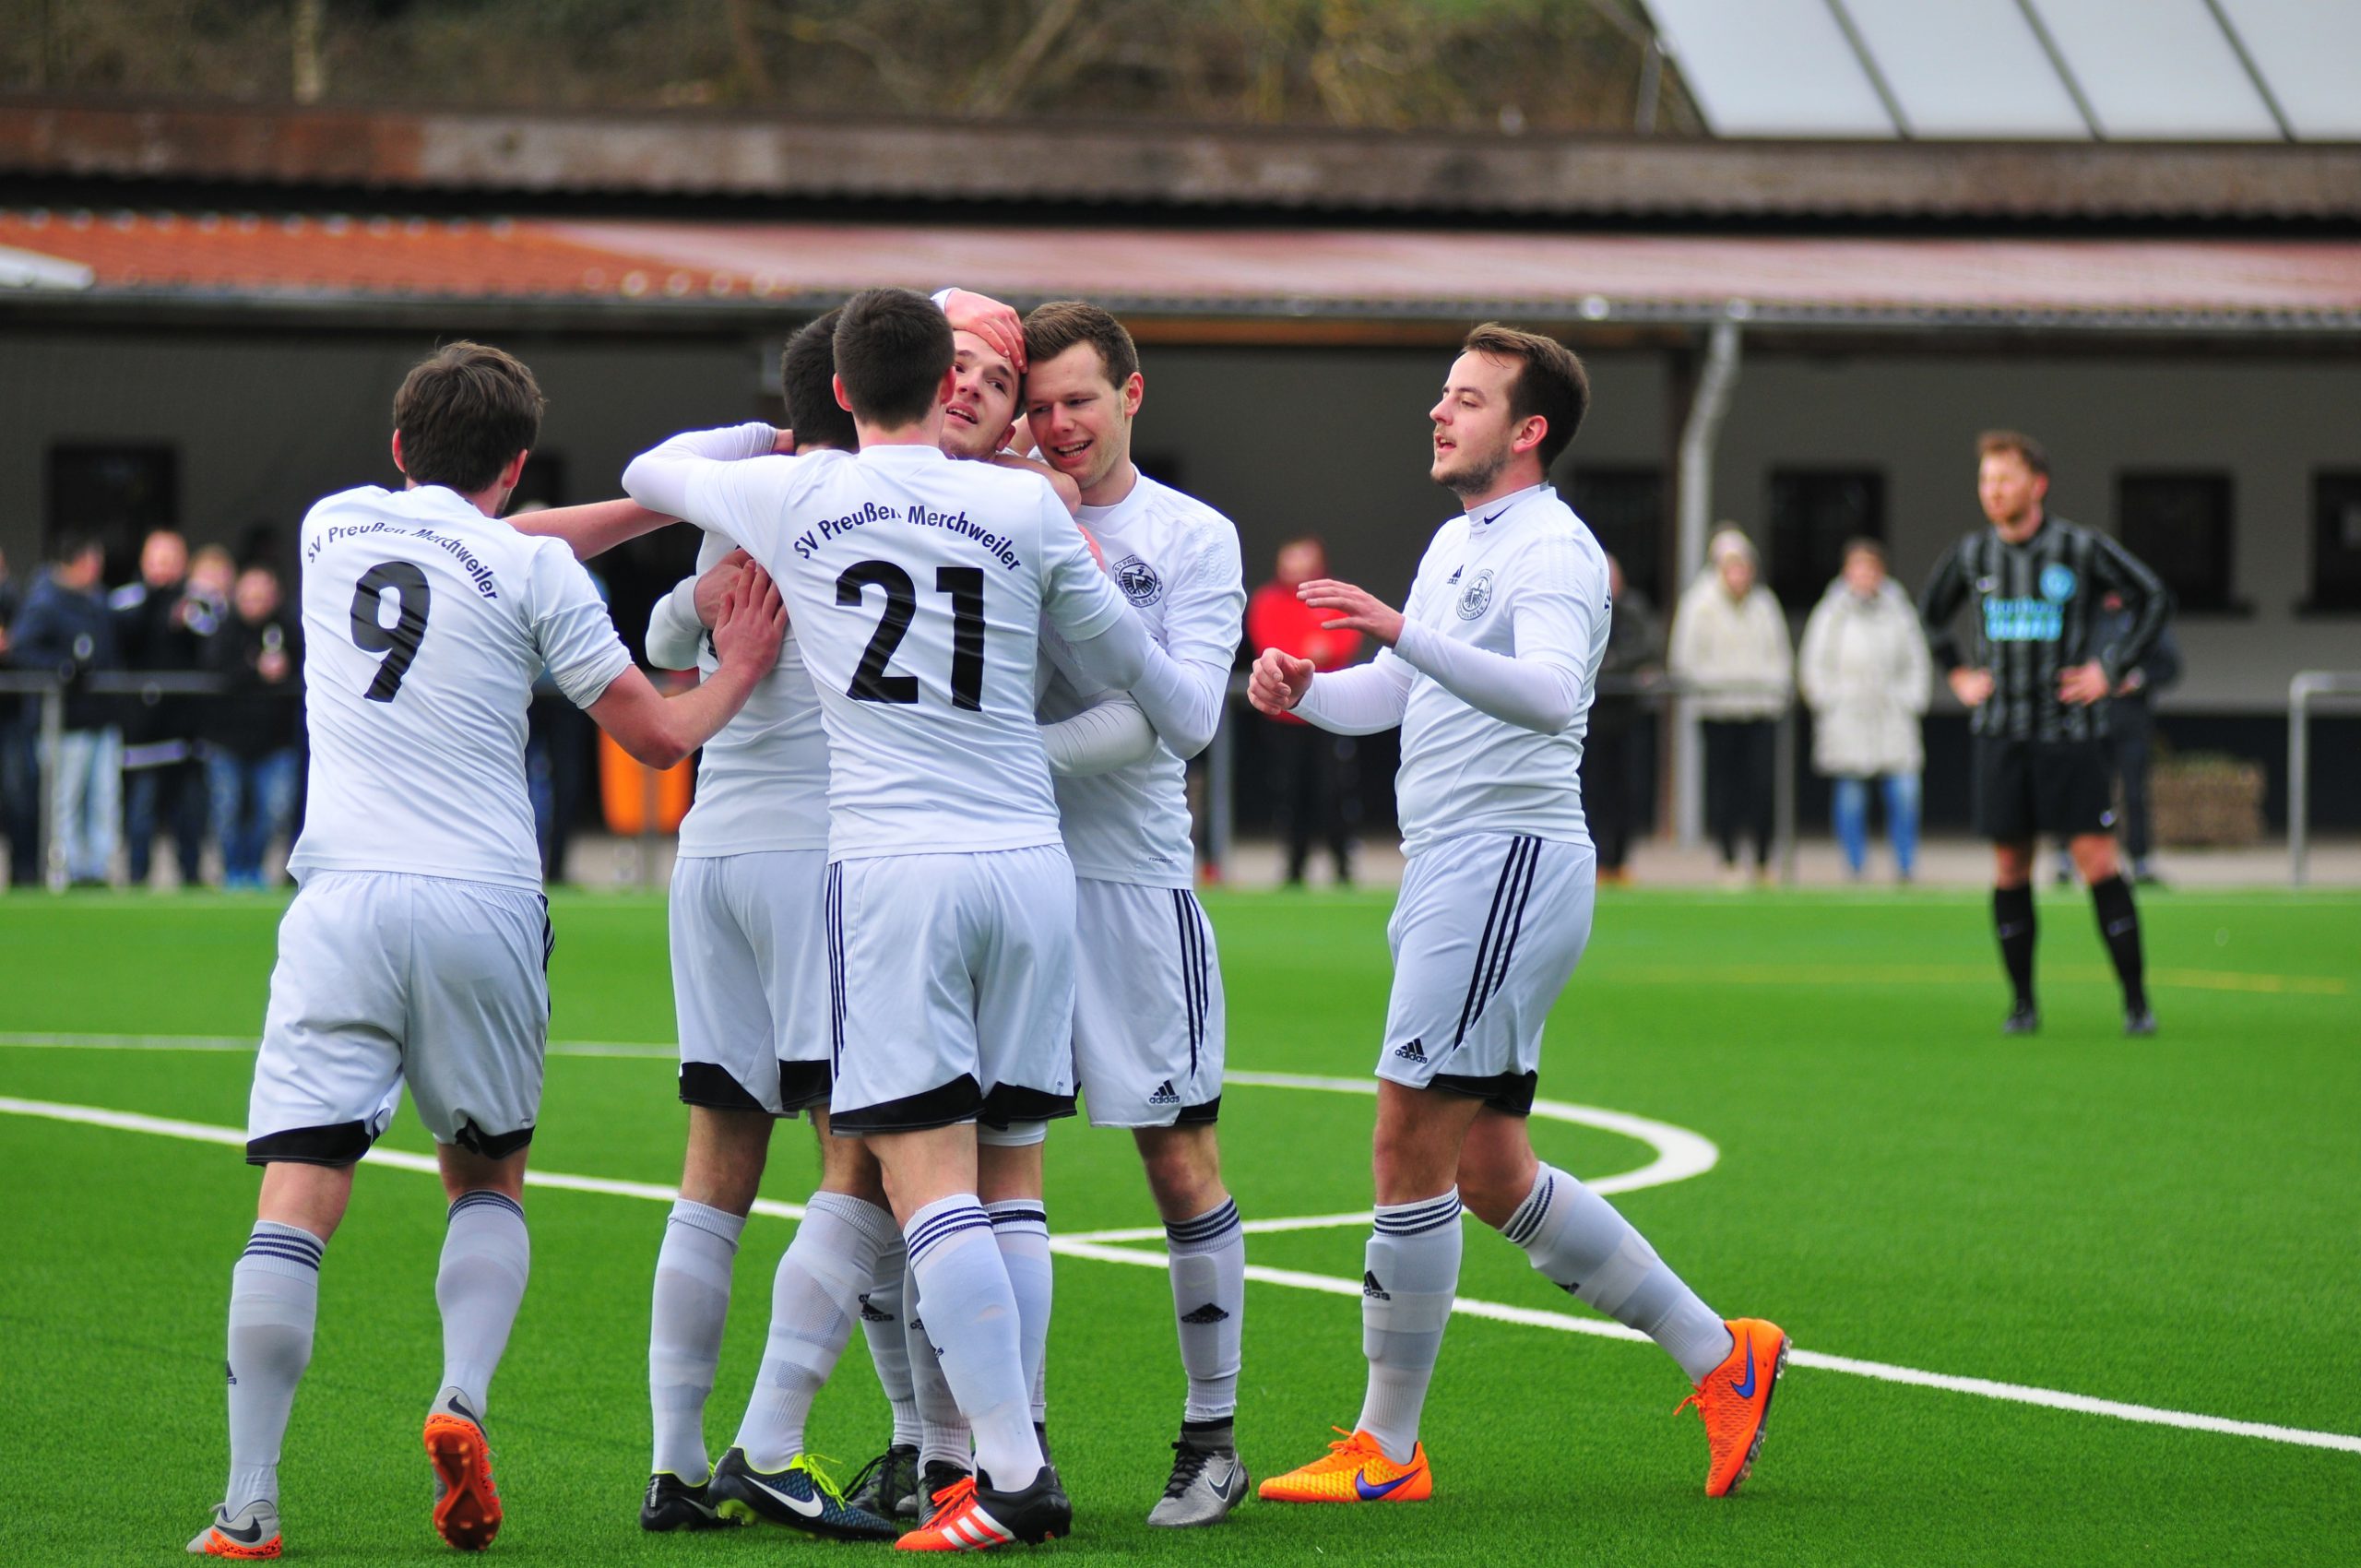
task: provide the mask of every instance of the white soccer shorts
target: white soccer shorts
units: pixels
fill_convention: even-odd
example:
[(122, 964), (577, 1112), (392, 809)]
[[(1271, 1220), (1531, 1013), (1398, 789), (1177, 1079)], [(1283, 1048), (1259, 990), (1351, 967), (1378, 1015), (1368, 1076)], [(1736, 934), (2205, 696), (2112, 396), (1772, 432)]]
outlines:
[(1487, 832), (1448, 839), (1410, 858), (1388, 932), (1395, 973), (1377, 1075), (1400, 1084), (1473, 1096), (1513, 1114), (1527, 1114), (1535, 1095), (1544, 1024), (1584, 950), (1594, 916), (1596, 854), (1590, 845)]
[(1077, 882), (1074, 1042), (1075, 1073), (1092, 1125), (1118, 1128), (1211, 1123), (1218, 1117), (1226, 1039), (1224, 994), (1212, 928), (1192, 891), (1083, 879)]
[(783, 1115), (826, 1103), (830, 1093), (831, 1016), (828, 959), (823, 909), (827, 873), (825, 850), (762, 851), (675, 860), (669, 914), (673, 990), (681, 1055), (678, 1093), (684, 1104)]
[(993, 851), (879, 857), (839, 861), (830, 867), (826, 906), (835, 1000), (835, 1074), (830, 1130), (844, 1134), (914, 1130), (971, 1120), (1000, 1125), (1073, 1114), (1073, 1061), (1074, 877), (1062, 846)]
[(265, 1028), (251, 1092), (246, 1158), (256, 1165), (284, 1160), (341, 1167), (359, 1159), (390, 1123), (406, 1083), (433, 1139), (498, 1159), (529, 1143), (540, 1106), (549, 1013), (546, 965), (553, 941), (545, 898), (537, 893), (489, 884), (395, 873), (321, 872), (307, 877), (281, 921)]

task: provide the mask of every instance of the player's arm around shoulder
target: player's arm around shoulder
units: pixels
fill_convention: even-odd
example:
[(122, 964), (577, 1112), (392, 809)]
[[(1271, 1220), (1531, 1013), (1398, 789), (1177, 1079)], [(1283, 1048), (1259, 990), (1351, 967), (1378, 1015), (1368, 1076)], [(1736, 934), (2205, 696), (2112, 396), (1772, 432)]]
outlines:
[(670, 768), (699, 748), (736, 715), (777, 660), (787, 624), (786, 612), (776, 585), (759, 566), (749, 565), (726, 592), (711, 635), (719, 667), (696, 687), (670, 696), (660, 694), (638, 669), (627, 666), (585, 710), (635, 758), (652, 767)]
[(777, 531), (783, 521), (775, 505), (765, 506), (784, 476), (801, 460), (777, 449), (785, 434), (767, 423), (753, 422), (742, 425), (679, 434), (634, 458), (624, 470), (622, 483), (630, 500), (654, 513), (676, 517), (707, 529), (727, 532), (752, 550), (757, 541), (746, 536), (749, 526), (766, 522), (766, 533)]

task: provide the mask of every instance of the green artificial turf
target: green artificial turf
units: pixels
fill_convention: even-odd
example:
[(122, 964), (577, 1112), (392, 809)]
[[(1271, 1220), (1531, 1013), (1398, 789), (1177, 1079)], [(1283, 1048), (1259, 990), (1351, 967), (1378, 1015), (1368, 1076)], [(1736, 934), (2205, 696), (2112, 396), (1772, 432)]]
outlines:
[[(1711, 1172), (1616, 1201), (1719, 1311), (1776, 1318), (1808, 1351), (2293, 1428), (2361, 1434), (2361, 899), (2348, 895), (2161, 895), (2142, 904), (2161, 1035), (2127, 1042), (2085, 899), (2043, 897), (2044, 1034), (2007, 1040), (1986, 908), (1976, 897), (1608, 893), (1584, 967), (1551, 1020), (1542, 1094), (1691, 1128), (1720, 1148)], [(1797, 1366), (1783, 1384), (1764, 1458), (1738, 1498), (1703, 1498), (1703, 1443), (1674, 1366), (1650, 1347), (1462, 1315), (1449, 1334), (1425, 1428), (1439, 1488), (1430, 1504), (1324, 1510), (1251, 1503), (1216, 1532), (1148, 1530), (1182, 1388), (1161, 1272), (1072, 1256), (1060, 1260), (1050, 1367), (1052, 1435), (1079, 1518), (1046, 1558), (1205, 1562), (2291, 1563), (2361, 1560), (2361, 1454), (2143, 1424)], [(250, 1222), (255, 1177), (229, 1146), (0, 1113), (0, 1320), (13, 1373), (0, 1474), (0, 1562), (167, 1562), (202, 1522), (225, 1467), (220, 1359), (228, 1273)], [(258, 1031), (279, 905), (267, 898), (83, 896), (0, 899), (0, 1096), (240, 1127), (251, 1054), (189, 1047)], [(665, 1208), (641, 1197), (533, 1191), (534, 1279), (488, 1412), (509, 1517), (492, 1554), (516, 1563), (813, 1562), (843, 1551), (771, 1530), (647, 1538), (634, 1522), (647, 1462), (646, 1302)], [(440, 1370), (433, 1282), (442, 1206), (428, 1177), (367, 1169), (323, 1272), (320, 1330), (281, 1467), (291, 1559), (323, 1563), (438, 1562), (417, 1430)], [(1223, 949), (1233, 1069), (1362, 1078), (1373, 1060), (1387, 984), (1383, 897), (1239, 893), (1207, 897)], [(1351, 1297), (1251, 1284), (1240, 1443), (1258, 1478), (1311, 1458), (1359, 1402), (1358, 1310)], [(1367, 1207), (1368, 1096), (1233, 1084), (1224, 1102), (1225, 1167), (1250, 1220)], [(663, 1185), (677, 1176), (682, 1120), (659, 1051), (552, 1057), (535, 1167)], [(646, 897), (559, 897), (553, 1039), (664, 1047), (672, 1032), (662, 905)], [(1127, 1138), (1070, 1123), (1052, 1134), (1048, 1206), (1061, 1233), (1153, 1224)], [(758, 1359), (770, 1270), (792, 1226), (758, 1216), (747, 1230), (710, 1437), (726, 1443)], [(812, 1423), (816, 1445), (855, 1464), (884, 1443), (884, 1408), (858, 1338)], [(1463, 1297), (1590, 1317), (1471, 1219)], [(1350, 1280), (1364, 1234), (1346, 1227), (1252, 1236), (1252, 1262)], [(1647, 1145), (1592, 1127), (1535, 1122), (1543, 1156), (1591, 1177), (1646, 1165)], [(800, 1200), (817, 1164), (802, 1126), (782, 1128), (765, 1195)], [(429, 1146), (405, 1114), (387, 1146)], [(100, 1050), (33, 1041), (101, 1036)]]

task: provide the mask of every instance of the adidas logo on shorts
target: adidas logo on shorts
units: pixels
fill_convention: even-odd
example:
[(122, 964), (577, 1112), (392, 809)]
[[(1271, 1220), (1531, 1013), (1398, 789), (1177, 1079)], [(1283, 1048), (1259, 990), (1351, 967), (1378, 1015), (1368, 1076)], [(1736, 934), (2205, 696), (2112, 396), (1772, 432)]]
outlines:
[(1170, 1080), (1167, 1078), (1148, 1099), (1148, 1103), (1153, 1106), (1176, 1105), (1180, 1104), (1180, 1098), (1176, 1092)]
[(1180, 1322), (1190, 1324), (1212, 1324), (1226, 1321), (1230, 1314), (1212, 1302), (1208, 1302), (1181, 1316)]
[(1383, 1289), (1373, 1272), (1365, 1272), (1363, 1289), (1363, 1297), (1382, 1301), (1391, 1301), (1391, 1294)]
[(859, 1297), (860, 1316), (863, 1322), (882, 1323), (894, 1321), (893, 1315), (879, 1309), (872, 1304), (868, 1294), (864, 1293)]
[(1424, 1064), (1427, 1060), (1423, 1049), (1422, 1038), (1413, 1039), (1396, 1050), (1394, 1053), (1396, 1058)]

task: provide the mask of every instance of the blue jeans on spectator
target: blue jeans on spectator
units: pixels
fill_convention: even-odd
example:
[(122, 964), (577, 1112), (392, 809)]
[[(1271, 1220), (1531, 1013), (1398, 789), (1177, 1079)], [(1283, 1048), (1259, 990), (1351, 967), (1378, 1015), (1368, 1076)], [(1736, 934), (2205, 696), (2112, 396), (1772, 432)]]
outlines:
[(255, 890), (263, 886), (262, 860), (269, 842), (291, 826), (298, 780), (298, 753), (291, 747), (249, 759), (219, 749), (209, 753), (206, 761), (212, 799), (214, 832), (223, 855), (225, 888)]
[(118, 729), (66, 730), (60, 735), (56, 756), (51, 760), (55, 773), (50, 844), (52, 860), (62, 859), (70, 883), (103, 883), (108, 881), (121, 818), (121, 732)]
[(200, 859), (209, 814), (210, 783), (202, 759), (191, 754), (179, 760), (125, 770), (125, 826), (129, 879), (134, 886), (145, 886), (150, 879), (154, 842), (160, 829), (172, 835), (183, 886), (194, 887), (198, 885)]
[[(1901, 879), (1909, 880), (1914, 873), (1920, 808), (1920, 779), (1917, 774), (1893, 774), (1882, 776), (1887, 824)], [(1865, 869), (1868, 852), (1869, 778), (1840, 776), (1833, 780), (1834, 826), (1852, 875), (1859, 876)]]

